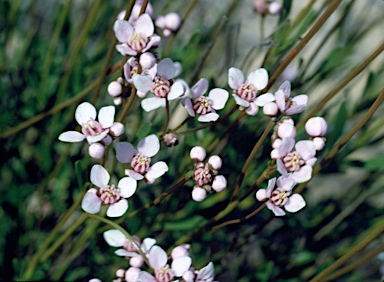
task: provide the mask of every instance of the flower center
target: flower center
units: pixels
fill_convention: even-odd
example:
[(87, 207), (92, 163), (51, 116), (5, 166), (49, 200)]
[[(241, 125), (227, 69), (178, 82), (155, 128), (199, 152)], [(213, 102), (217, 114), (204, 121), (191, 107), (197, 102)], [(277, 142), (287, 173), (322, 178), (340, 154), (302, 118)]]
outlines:
[(212, 102), (206, 97), (202, 96), (193, 101), (193, 108), (195, 112), (196, 113), (200, 115), (204, 115), (213, 111), (211, 106)]
[(172, 269), (171, 270), (167, 264), (166, 266), (162, 267), (155, 271), (155, 277), (158, 282), (168, 282), (172, 281), (172, 280), (174, 276)]
[(144, 156), (139, 153), (132, 159), (131, 165), (132, 169), (137, 172), (141, 174), (145, 174), (149, 168), (151, 158)]
[(133, 67), (130, 72), (130, 75), (131, 79), (134, 75), (138, 74), (138, 67)]
[(171, 84), (170, 81), (164, 79), (160, 77), (155, 77), (155, 79), (152, 85), (152, 89), (151, 90), (154, 95), (160, 98), (166, 98), (169, 92), (170, 92), (170, 88)]
[(144, 36), (140, 33), (135, 32), (128, 40), (127, 42), (130, 48), (137, 52), (140, 52), (146, 47), (149, 40), (148, 37)]
[(107, 186), (100, 188), (99, 192), (100, 196), (100, 198), (104, 204), (113, 204), (115, 203), (121, 198), (118, 189), (116, 189), (114, 185), (108, 186), (107, 184)]
[(285, 205), (288, 200), (289, 196), (291, 195), (291, 191), (287, 191), (282, 188), (277, 187), (271, 194), (270, 201), (275, 205), (281, 207)]
[(95, 136), (100, 134), (103, 130), (101, 124), (93, 119), (94, 118), (90, 118), (90, 120), (85, 123), (82, 124), (82, 131), (84, 135), (89, 136)]
[(295, 151), (287, 154), (283, 159), (285, 167), (290, 171), (296, 171), (300, 169), (300, 167), (304, 165), (306, 163), (296, 151)]
[(194, 179), (196, 184), (201, 187), (202, 186), (205, 184), (211, 183), (213, 178), (213, 177), (207, 165), (206, 166), (197, 168), (194, 172), (193, 175), (193, 179)]
[(237, 91), (237, 95), (244, 100), (248, 101), (249, 102), (253, 102), (256, 98), (256, 96), (257, 88), (253, 86), (250, 82), (246, 82), (242, 84)]

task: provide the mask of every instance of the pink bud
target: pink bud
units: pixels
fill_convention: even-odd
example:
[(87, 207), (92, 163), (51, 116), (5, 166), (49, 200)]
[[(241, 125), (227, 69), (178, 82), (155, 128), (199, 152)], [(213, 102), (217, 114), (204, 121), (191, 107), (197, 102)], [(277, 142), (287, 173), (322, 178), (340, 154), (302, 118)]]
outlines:
[(155, 24), (156, 26), (161, 29), (164, 29), (166, 25), (166, 21), (164, 16), (160, 16), (156, 19)]
[(168, 13), (165, 17), (165, 24), (166, 28), (172, 31), (177, 31), (181, 24), (181, 19), (179, 15), (177, 13), (171, 12), (172, 13)]
[(272, 116), (270, 117), (276, 116), (278, 112), (278, 108), (277, 104), (273, 102), (270, 102), (265, 105), (264, 104), (263, 110), (264, 114), (268, 116)]
[(325, 135), (327, 131), (327, 123), (324, 118), (320, 117), (313, 117), (315, 118), (311, 118), (306, 122), (305, 127), (305, 129), (308, 135), (309, 135), (312, 137), (321, 137)]
[(259, 189), (256, 194), (256, 198), (257, 200), (262, 202), (267, 200), (268, 198), (266, 194), (266, 189)]
[(195, 201), (200, 202), (204, 200), (206, 198), (207, 194), (206, 190), (202, 188), (195, 186), (192, 192), (192, 197)]
[(165, 37), (169, 37), (172, 33), (172, 31), (170, 30), (165, 28), (164, 30), (163, 28), (163, 36)]
[(103, 139), (101, 141), (104, 146), (109, 146), (112, 142), (113, 140), (111, 136), (109, 135), (105, 135), (107, 136)]
[(141, 269), (136, 267), (131, 267), (126, 271), (125, 276), (125, 280), (128, 281), (138, 281), (140, 272), (141, 272)]
[(141, 255), (138, 255), (131, 257), (129, 261), (130, 265), (133, 267), (140, 267), (144, 264), (144, 260), (142, 256)]
[(114, 137), (118, 137), (122, 135), (125, 131), (125, 128), (123, 124), (119, 122), (114, 122), (110, 128), (110, 132)]
[(225, 177), (221, 175), (218, 175), (214, 177), (212, 185), (211, 188), (217, 192), (220, 192), (224, 190), (225, 189), (227, 185), (227, 181)]
[(105, 152), (105, 148), (102, 144), (98, 143), (91, 143), (89, 147), (89, 155), (93, 158), (99, 159), (103, 157)]
[(265, 0), (255, 0), (254, 3), (254, 8), (255, 12), (260, 13), (258, 14), (265, 15), (267, 12), (267, 1)]
[(200, 162), (204, 160), (206, 156), (206, 151), (203, 147), (199, 146), (196, 146), (192, 148), (190, 152), (190, 157), (191, 159), (196, 161), (200, 161)]
[(323, 149), (325, 145), (325, 139), (321, 137), (314, 137), (316, 138), (312, 138), (314, 139), (312, 140), (316, 150), (319, 151)]
[(274, 149), (278, 149), (280, 147), (282, 140), (279, 138), (277, 138), (273, 141), (272, 146)]
[(211, 167), (212, 169), (217, 170), (221, 168), (222, 166), (222, 160), (219, 156), (215, 155), (213, 156), (212, 156), (208, 159), (208, 163)]
[(245, 112), (249, 115), (251, 116), (255, 116), (258, 112), (259, 108), (255, 103), (250, 103), (248, 107), (249, 108), (246, 108)]
[(122, 98), (120, 97), (116, 97), (116, 99), (115, 97), (113, 101), (116, 106), (123, 104), (122, 103)]
[(285, 118), (280, 122), (284, 123), (288, 123), (292, 125), (294, 125), (294, 120), (291, 118)]
[(271, 152), (271, 157), (272, 159), (276, 159), (280, 158), (279, 152), (277, 151), (280, 151), (276, 148), (277, 149), (273, 149)]
[(125, 276), (125, 270), (123, 269), (118, 269), (116, 272), (116, 276), (119, 278), (124, 278)]
[(186, 244), (185, 244), (178, 246), (173, 249), (171, 253), (172, 260), (176, 259), (177, 257), (188, 256), (189, 256), (189, 251), (190, 245)]
[(117, 96), (121, 94), (122, 92), (122, 86), (119, 82), (115, 81), (114, 81), (109, 84), (107, 89), (108, 93), (112, 96)]
[(295, 138), (296, 136), (296, 130), (295, 126), (288, 122), (284, 122), (278, 125), (277, 135), (281, 138), (281, 139), (286, 137), (291, 138)]
[(172, 147), (178, 145), (179, 141), (178, 140), (178, 134), (174, 132), (170, 132), (170, 133), (165, 134), (163, 138), (163, 141), (166, 147)]
[(87, 282), (103, 282), (101, 280), (97, 278), (92, 278), (94, 279), (91, 279)]
[(189, 271), (184, 272), (182, 277), (183, 281), (189, 282), (193, 282), (195, 277), (194, 273), (192, 271), (188, 270)]
[(156, 60), (155, 56), (151, 53), (150, 52), (146, 52), (141, 55), (139, 60), (140, 64), (141, 65), (143, 69), (150, 69), (156, 64)]
[(271, 15), (275, 15), (279, 13), (280, 13), (281, 9), (281, 5), (277, 2), (274, 2), (270, 3), (268, 10)]

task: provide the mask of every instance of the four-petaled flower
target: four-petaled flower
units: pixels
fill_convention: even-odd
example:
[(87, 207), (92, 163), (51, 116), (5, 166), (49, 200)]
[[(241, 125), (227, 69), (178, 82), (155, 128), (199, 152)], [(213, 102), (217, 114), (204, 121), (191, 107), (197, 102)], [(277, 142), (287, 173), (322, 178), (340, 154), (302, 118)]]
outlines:
[(308, 95), (302, 94), (298, 95), (292, 98), (290, 97), (291, 89), (291, 85), (289, 81), (285, 81), (279, 88), (277, 92), (275, 93), (276, 103), (280, 111), (283, 115), (291, 115), (302, 112), (305, 108), (307, 104), (308, 99)]

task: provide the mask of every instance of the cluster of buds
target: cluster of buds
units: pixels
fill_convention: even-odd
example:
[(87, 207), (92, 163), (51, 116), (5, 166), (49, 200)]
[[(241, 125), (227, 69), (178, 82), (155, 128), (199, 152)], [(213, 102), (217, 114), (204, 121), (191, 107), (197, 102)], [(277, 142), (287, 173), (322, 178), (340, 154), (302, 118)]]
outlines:
[(222, 166), (222, 161), (220, 157), (216, 155), (210, 157), (207, 163), (202, 163), (206, 157), (206, 150), (200, 146), (196, 146), (191, 149), (190, 154), (191, 159), (195, 161), (193, 174), (192, 179), (196, 182), (192, 192), (192, 198), (196, 201), (201, 202), (207, 197), (207, 193), (216, 192), (220, 192), (224, 190), (227, 186), (227, 182), (226, 178), (222, 175), (218, 175), (218, 171)]
[(276, 15), (280, 13), (281, 9), (281, 4), (278, 3), (278, 2), (270, 0), (255, 0), (254, 3), (254, 11), (259, 14), (263, 16), (265, 16), (268, 14), (272, 15)]
[(181, 23), (182, 22), (180, 16), (176, 13), (172, 12), (170, 13), (169, 13), (164, 16), (160, 16), (156, 19), (155, 24), (158, 28), (162, 30), (165, 37), (169, 37), (172, 34), (176, 33), (180, 27)]

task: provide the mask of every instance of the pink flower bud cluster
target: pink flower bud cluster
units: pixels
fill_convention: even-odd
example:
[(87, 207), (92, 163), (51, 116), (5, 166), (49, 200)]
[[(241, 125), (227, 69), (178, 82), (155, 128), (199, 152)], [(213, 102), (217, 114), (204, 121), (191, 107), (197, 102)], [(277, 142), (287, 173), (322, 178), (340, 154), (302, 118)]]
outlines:
[(206, 150), (200, 146), (196, 146), (191, 149), (190, 154), (191, 159), (195, 161), (193, 174), (191, 178), (195, 181), (195, 185), (192, 192), (192, 198), (196, 201), (200, 202), (204, 200), (208, 193), (216, 192), (220, 192), (224, 190), (227, 186), (227, 182), (226, 178), (222, 175), (218, 175), (218, 171), (222, 166), (222, 161), (220, 157), (216, 155), (210, 157), (207, 163), (203, 162), (206, 157)]
[(267, 15), (268, 14), (272, 15), (276, 15), (280, 13), (282, 7), (281, 6), (278, 2), (269, 0), (255, 0), (254, 3), (254, 11), (259, 14), (263, 16)]
[(158, 28), (162, 30), (165, 37), (169, 37), (173, 33), (177, 32), (182, 22), (180, 16), (176, 13), (172, 12), (170, 13), (169, 13), (164, 16), (160, 16), (156, 19), (155, 24)]

